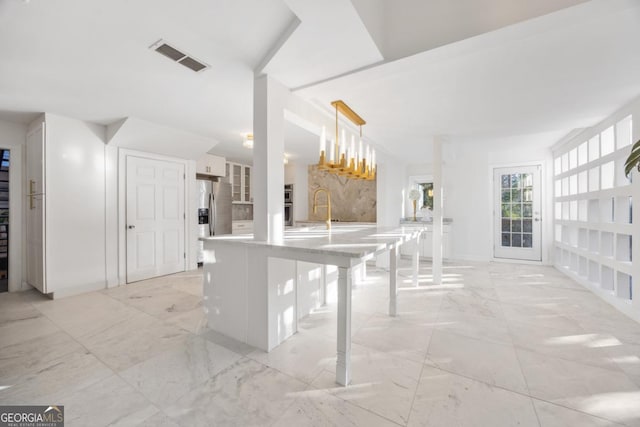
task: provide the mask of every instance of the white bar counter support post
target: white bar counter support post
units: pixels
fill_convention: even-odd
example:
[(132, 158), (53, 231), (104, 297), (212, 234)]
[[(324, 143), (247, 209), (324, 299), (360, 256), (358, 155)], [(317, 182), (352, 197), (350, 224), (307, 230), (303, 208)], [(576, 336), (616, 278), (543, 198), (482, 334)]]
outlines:
[(414, 240), (414, 248), (412, 256), (413, 256), (412, 260), (413, 274), (413, 286), (418, 288), (419, 284), (419, 253), (420, 235)]
[(398, 257), (399, 247), (395, 244), (389, 251), (389, 262), (390, 266), (389, 271), (389, 280), (390, 284), (389, 295), (389, 315), (395, 317), (397, 314), (397, 283), (398, 275), (397, 271)]
[(338, 281), (337, 285), (338, 297), (337, 342), (336, 382), (341, 385), (346, 386), (351, 382), (351, 313), (352, 273), (350, 268), (338, 267)]
[(321, 306), (326, 306), (327, 304), (327, 298), (328, 276), (328, 267), (326, 264), (322, 266), (322, 276), (321, 297)]
[(284, 236), (284, 163), (284, 106), (289, 90), (268, 75), (261, 75), (255, 77), (254, 86), (253, 132), (254, 133), (253, 164), (254, 226), (254, 240), (274, 242), (282, 241)]
[(442, 154), (442, 141), (440, 137), (436, 136), (433, 141), (433, 223), (432, 242), (433, 246), (432, 251), (432, 270), (433, 284), (442, 284), (443, 253), (442, 243), (443, 241), (443, 200), (442, 177), (442, 165), (443, 161)]

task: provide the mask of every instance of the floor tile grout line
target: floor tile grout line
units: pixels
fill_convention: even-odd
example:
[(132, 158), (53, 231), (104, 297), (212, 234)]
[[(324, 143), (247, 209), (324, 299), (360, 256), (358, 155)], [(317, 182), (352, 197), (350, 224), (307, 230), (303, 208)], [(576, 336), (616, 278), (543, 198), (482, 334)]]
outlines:
[[(373, 411), (368, 408), (363, 407), (354, 402), (349, 401), (345, 399), (340, 396), (334, 394), (328, 389), (318, 389), (317, 391), (323, 392), (335, 398), (340, 400), (349, 405), (356, 407), (361, 410), (365, 411), (375, 416), (386, 420), (396, 425), (405, 427), (399, 423)], [(323, 368), (321, 371), (314, 379), (309, 385), (313, 387), (313, 384), (319, 377), (325, 373), (332, 375), (336, 375), (333, 373)], [(336, 388), (344, 388), (343, 386), (339, 386), (336, 382)]]
[[(125, 300), (121, 300), (111, 295), (107, 292), (105, 292), (109, 290), (102, 290), (98, 292), (112, 299), (121, 303), (127, 307), (134, 309), (144, 314), (148, 315), (161, 322), (166, 326), (170, 326), (182, 329), (194, 335), (199, 335), (183, 328), (178, 325), (172, 324), (165, 319), (163, 319), (154, 314), (145, 311), (134, 305), (132, 305)], [(187, 295), (193, 295), (189, 293), (179, 290), (172, 288), (174, 291), (183, 293)], [(127, 286), (134, 285), (140, 282), (136, 282), (121, 286)], [(163, 285), (162, 287), (171, 287), (171, 285)], [(194, 310), (198, 307), (190, 309)], [(188, 312), (180, 312), (183, 314)]]
[[(534, 396), (529, 397), (534, 401), (538, 401), (546, 403), (555, 406), (590, 417), (591, 417), (621, 426), (625, 426), (628, 424), (623, 423), (597, 415), (590, 413), (558, 403)], [(537, 415), (537, 409), (536, 412)]]
[[(118, 373), (105, 362), (97, 355), (95, 354), (89, 349), (81, 342), (77, 338), (70, 334), (67, 330), (63, 328), (52, 319), (44, 313), (41, 312), (42, 315), (59, 328), (65, 333), (82, 348), (85, 350), (85, 354), (89, 354), (92, 356), (108, 370), (112, 373), (110, 374), (119, 377)], [(107, 378), (102, 378), (91, 383), (75, 391), (76, 392), (87, 389), (105, 380)]]
[[(565, 357), (559, 356), (541, 352), (531, 348), (524, 347), (518, 344), (514, 344), (514, 348), (517, 350), (533, 353), (538, 356), (559, 360), (576, 364), (580, 365), (584, 367), (599, 369), (608, 371), (614, 373), (618, 374), (622, 374), (628, 377), (628, 374), (625, 372), (618, 366), (616, 368), (604, 366), (586, 362), (587, 361), (572, 359)], [(639, 390), (640, 389), (640, 385), (638, 385)]]
[[(64, 328), (57, 323), (46, 314), (36, 308), (39, 312), (57, 327), (83, 348), (86, 352), (94, 357), (114, 374), (130, 385), (127, 381), (119, 375), (119, 372), (114, 369), (95, 353), (78, 340), (88, 336), (95, 336), (95, 334), (84, 334), (78, 337), (77, 338)], [(174, 350), (180, 343), (176, 343), (162, 352), (127, 368), (128, 369), (132, 367), (159, 356), (166, 351)], [(118, 326), (126, 322), (129, 319), (125, 319), (108, 326), (107, 330), (115, 326)], [(140, 314), (148, 314), (134, 307), (129, 307), (140, 312)], [(94, 291), (94, 292), (102, 294), (102, 291)], [(192, 335), (197, 336), (196, 334), (193, 334), (188, 331), (186, 331)], [(108, 295), (106, 295), (117, 301), (118, 300)], [(135, 390), (140, 393), (138, 389), (134, 387)], [(96, 381), (96, 383), (91, 383), (93, 385), (100, 381)], [(161, 319), (157, 319), (163, 323)], [(126, 305), (121, 301), (122, 304)]]
[[(417, 379), (416, 386), (414, 392), (407, 419), (406, 425), (408, 425), (411, 419), (411, 414), (413, 413), (413, 409), (422, 377), (426, 365), (426, 361), (428, 357), (430, 348), (431, 347), (434, 330), (432, 328), (431, 334), (423, 360), (419, 375)], [(439, 319), (443, 303), (445, 298), (443, 296), (438, 307), (436, 319)]]
[[(141, 395), (153, 406), (161, 413), (171, 420), (175, 420), (175, 418), (166, 413), (163, 408), (153, 402), (148, 398), (144, 392), (143, 392), (120, 375), (120, 373), (125, 371), (115, 372), (126, 384), (132, 387), (135, 391)], [(212, 377), (207, 378), (202, 382), (197, 384), (196, 386), (202, 386), (208, 381), (216, 377), (229, 369), (237, 364), (244, 356), (240, 355), (239, 354), (240, 358), (233, 363), (222, 370)], [(177, 401), (193, 390), (187, 390), (174, 400)], [(159, 354), (147, 360), (150, 360), (158, 356), (162, 356)], [(170, 349), (166, 351), (172, 351), (175, 349)], [(143, 363), (147, 361), (143, 361), (138, 364)]]
[[(512, 350), (515, 356), (516, 360), (518, 364), (519, 370), (524, 382), (529, 399), (537, 421), (539, 426), (542, 427), (542, 425), (538, 411), (533, 401), (531, 394), (531, 390), (529, 386), (529, 383), (523, 369), (521, 361), (517, 350), (516, 349), (513, 333), (510, 326), (507, 321), (507, 332), (512, 342)], [(504, 313), (504, 309), (502, 306), (502, 302), (499, 303)]]
[[(514, 349), (517, 360), (528, 391), (528, 396), (532, 401), (532, 405), (540, 426), (541, 424), (538, 411), (533, 401), (536, 400), (557, 406), (559, 406), (569, 410), (598, 418), (610, 422), (618, 423), (615, 421), (604, 418), (563, 405), (546, 400), (532, 395), (529, 386), (527, 378), (525, 375), (520, 358), (516, 350), (523, 350), (532, 352), (544, 356), (571, 362), (582, 365), (586, 364), (575, 361), (551, 356), (537, 352), (533, 350), (527, 349), (517, 345), (514, 342)], [(507, 325), (509, 333), (513, 341), (513, 333), (510, 325)], [(585, 365), (589, 367), (596, 367), (591, 365)], [(605, 367), (600, 369), (606, 369)]]

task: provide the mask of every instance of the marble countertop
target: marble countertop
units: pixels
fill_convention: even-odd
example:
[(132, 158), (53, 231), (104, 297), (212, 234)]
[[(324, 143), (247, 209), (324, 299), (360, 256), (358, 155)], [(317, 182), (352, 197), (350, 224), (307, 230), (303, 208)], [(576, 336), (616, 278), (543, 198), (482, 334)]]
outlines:
[[(332, 226), (340, 226), (363, 225), (369, 225), (374, 226), (377, 224), (374, 222), (363, 222), (341, 221), (332, 221)], [(313, 225), (318, 225), (325, 224), (325, 221), (319, 220), (300, 220), (294, 222), (294, 227), (296, 226), (312, 224)]]
[(214, 242), (235, 245), (248, 245), (268, 248), (289, 249), (310, 253), (355, 258), (360, 258), (387, 250), (393, 246), (416, 238), (421, 231), (413, 227), (380, 227), (368, 224), (342, 224), (333, 226), (331, 230), (326, 230), (324, 226), (297, 228), (293, 228), (285, 230), (283, 242), (270, 242), (254, 240), (252, 234), (232, 236), (228, 235), (199, 238), (205, 242)]
[[(414, 218), (403, 218), (399, 221), (401, 225), (410, 224), (421, 224), (432, 225), (434, 220), (430, 219), (425, 221), (420, 217), (418, 217), (416, 222), (412, 219)], [(443, 224), (448, 225), (446, 224), (450, 224), (453, 222), (452, 218), (443, 218)]]

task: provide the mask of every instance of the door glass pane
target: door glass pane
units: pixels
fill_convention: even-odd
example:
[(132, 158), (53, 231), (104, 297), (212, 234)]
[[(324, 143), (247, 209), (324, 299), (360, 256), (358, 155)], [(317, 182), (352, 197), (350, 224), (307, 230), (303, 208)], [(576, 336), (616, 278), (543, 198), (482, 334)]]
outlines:
[(511, 200), (511, 190), (503, 190), (502, 193), (502, 202), (510, 202)]
[(533, 247), (532, 246), (532, 234), (526, 234), (526, 233), (522, 235), (522, 247), (529, 248)]
[(522, 217), (525, 218), (531, 218), (532, 216), (532, 204), (530, 203), (524, 203), (523, 206), (523, 210)]
[(522, 200), (522, 190), (520, 189), (513, 189), (511, 193), (511, 201), (514, 202), (521, 202)]
[(512, 247), (521, 247), (522, 245), (522, 234), (518, 233), (512, 233)]
[(522, 221), (520, 220), (512, 220), (512, 232), (521, 232), (522, 230)]
[(248, 201), (247, 202), (251, 201), (250, 198), (251, 189), (250, 191), (251, 176), (250, 173), (251, 173), (251, 169), (249, 167), (245, 167), (244, 170), (244, 176), (245, 180), (244, 185), (244, 201)]
[(531, 233), (532, 231), (532, 220), (530, 219), (527, 219), (523, 220), (523, 232), (527, 233)]
[(523, 201), (526, 202), (532, 202), (532, 196), (533, 190), (531, 189), (525, 189), (523, 193)]
[(232, 165), (233, 176), (232, 193), (232, 201), (241, 201), (241, 188), (242, 190), (241, 183), (241, 165)]
[(502, 217), (505, 218), (510, 218), (511, 216), (511, 205), (509, 204), (502, 204)]
[(504, 188), (510, 188), (510, 175), (501, 175), (501, 187)]
[(511, 213), (512, 211), (511, 217), (514, 218), (521, 218), (522, 216), (522, 208), (520, 204), (514, 204), (513, 203)]
[(502, 232), (510, 232), (511, 230), (511, 221), (508, 219), (502, 219)]
[(512, 174), (511, 177), (511, 188), (518, 188), (520, 185), (520, 174)]
[(508, 233), (503, 233), (502, 236), (502, 246), (505, 247), (509, 247), (511, 246), (510, 239), (510, 234)]

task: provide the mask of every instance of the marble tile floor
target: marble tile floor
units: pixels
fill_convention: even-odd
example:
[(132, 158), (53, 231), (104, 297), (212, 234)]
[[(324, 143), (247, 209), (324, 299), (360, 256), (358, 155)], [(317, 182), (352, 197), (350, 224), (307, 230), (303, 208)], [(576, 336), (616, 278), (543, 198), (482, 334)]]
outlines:
[(455, 263), (445, 265), (442, 285), (432, 285), (429, 264), (421, 263), (420, 288), (412, 288), (408, 259), (401, 262), (398, 318), (387, 317), (388, 274), (370, 267), (367, 280), (354, 286), (353, 301), (352, 356), (353, 384), (346, 388), (335, 385), (336, 311), (333, 303), (298, 321), (298, 333), (268, 354), (207, 329), (202, 304), (201, 271), (192, 271), (54, 301), (33, 292), (0, 295), (0, 404), (64, 404), (67, 426), (477, 426), (640, 426), (640, 326), (551, 267), (490, 263)]

